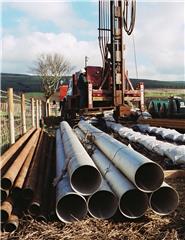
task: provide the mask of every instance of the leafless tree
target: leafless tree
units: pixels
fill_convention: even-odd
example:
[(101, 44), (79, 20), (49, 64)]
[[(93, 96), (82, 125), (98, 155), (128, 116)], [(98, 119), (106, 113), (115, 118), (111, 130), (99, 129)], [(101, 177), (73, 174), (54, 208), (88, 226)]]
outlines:
[(58, 82), (64, 74), (68, 73), (71, 69), (71, 65), (70, 64), (65, 58), (63, 55), (56, 53), (52, 54), (48, 54), (42, 53), (44, 54), (39, 55), (37, 59), (34, 64), (34, 67), (31, 69), (42, 78), (42, 88), (45, 94), (46, 100), (55, 92), (56, 86)]

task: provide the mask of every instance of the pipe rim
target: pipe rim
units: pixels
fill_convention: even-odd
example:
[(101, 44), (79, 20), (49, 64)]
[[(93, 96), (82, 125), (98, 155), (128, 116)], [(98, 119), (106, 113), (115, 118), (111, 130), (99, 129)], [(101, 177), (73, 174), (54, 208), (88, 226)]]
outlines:
[[(63, 216), (62, 217), (60, 209), (62, 207), (58, 205), (61, 204), (61, 201), (65, 200), (64, 204), (63, 205), (65, 206), (67, 202), (68, 205), (71, 200), (71, 197), (76, 198), (75, 199), (74, 204), (71, 206), (75, 207), (80, 205), (81, 204), (83, 205), (81, 206), (83, 211), (79, 211), (81, 214), (80, 218), (77, 218), (81, 220), (82, 219), (87, 215), (87, 205), (86, 201), (84, 197), (75, 192), (68, 192), (68, 193), (63, 196), (63, 197), (58, 200), (56, 204), (56, 208), (55, 210), (56, 214), (60, 221), (64, 222), (65, 223), (71, 223), (75, 221), (76, 221), (76, 219), (68, 215), (68, 217)], [(61, 210), (65, 209), (66, 211), (67, 207), (65, 207)], [(69, 198), (70, 196), (70, 199), (67, 198)], [(77, 202), (77, 201), (78, 201), (78, 205)]]
[[(83, 165), (76, 169), (75, 169), (70, 178), (70, 182), (72, 189), (76, 192), (87, 196), (92, 194), (100, 187), (102, 180), (101, 175), (99, 171), (96, 167), (89, 165)], [(77, 183), (78, 181), (78, 185)]]
[[(173, 188), (169, 186), (162, 186), (157, 190), (152, 193), (151, 194), (149, 200), (149, 205), (153, 212), (154, 212), (159, 215), (166, 215), (172, 213), (177, 208), (179, 201), (179, 196), (177, 191)], [(166, 207), (167, 207), (167, 203), (169, 207), (170, 208), (165, 211), (161, 211), (161, 207)], [(159, 199), (160, 201), (161, 206), (160, 205), (156, 205), (155, 201)], [(164, 193), (167, 191), (168, 191), (166, 194)], [(158, 195), (158, 196), (156, 195), (157, 193)], [(163, 199), (164, 201), (164, 202), (162, 201)], [(174, 202), (171, 201), (174, 200)], [(170, 197), (168, 196), (171, 195)], [(173, 200), (172, 198), (173, 196)], [(160, 194), (162, 195), (159, 195)], [(169, 206), (170, 205), (172, 206)]]
[(30, 215), (34, 216), (38, 216), (39, 215), (41, 210), (40, 205), (38, 202), (32, 202), (28, 210), (30, 214)]
[(7, 232), (13, 232), (17, 230), (18, 226), (19, 225), (15, 222), (7, 222), (4, 227), (4, 230)]
[(138, 189), (144, 192), (149, 193), (155, 191), (160, 188), (164, 180), (164, 173), (162, 167), (158, 164), (154, 162), (151, 161), (143, 164), (138, 168), (135, 174), (135, 178), (134, 180), (136, 185)]
[[(89, 213), (93, 216), (92, 217), (99, 219), (108, 219), (112, 217), (116, 212), (118, 208), (118, 200), (116, 196), (113, 192), (105, 190), (100, 190), (91, 195), (88, 199), (87, 204)], [(96, 210), (94, 210), (92, 209), (91, 204), (93, 204), (93, 200), (94, 202), (95, 200), (96, 199), (96, 202), (98, 202), (102, 203), (102, 206), (101, 205), (99, 209), (98, 206)], [(103, 214), (100, 216), (102, 212), (102, 208), (103, 208), (103, 212), (104, 211), (108, 209), (109, 209), (109, 214)], [(103, 198), (101, 195), (104, 194), (109, 195), (108, 197), (109, 202), (105, 199), (104, 195)], [(98, 201), (96, 198), (100, 198)], [(97, 214), (95, 214), (95, 211), (97, 211)], [(100, 195), (100, 196), (96, 196), (96, 195)], [(107, 206), (108, 205), (110, 206)]]
[(7, 190), (11, 189), (12, 185), (12, 183), (11, 179), (7, 178), (8, 177), (3, 177), (1, 180), (1, 187), (6, 190)]
[(131, 219), (135, 219), (143, 216), (148, 208), (148, 198), (147, 194), (137, 189), (133, 189), (124, 193), (121, 197), (119, 201), (119, 209), (120, 211), (123, 215), (124, 216)]
[(0, 190), (1, 202), (5, 201), (8, 196), (7, 190), (2, 189)]

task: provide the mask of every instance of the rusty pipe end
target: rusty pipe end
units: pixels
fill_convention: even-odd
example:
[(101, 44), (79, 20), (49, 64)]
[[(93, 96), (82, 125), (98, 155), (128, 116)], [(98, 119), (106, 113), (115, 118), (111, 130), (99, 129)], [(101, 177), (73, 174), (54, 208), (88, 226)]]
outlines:
[(17, 230), (19, 224), (19, 220), (17, 216), (15, 215), (11, 215), (8, 220), (6, 224), (5, 222), (4, 229), (6, 232), (13, 232)]
[(4, 177), (1, 179), (1, 187), (6, 190), (7, 190), (11, 189), (12, 185), (12, 182), (10, 178)]
[(124, 194), (122, 196), (120, 199), (119, 203), (119, 207), (120, 211), (125, 217), (133, 219), (143, 216), (146, 211), (148, 207), (148, 198), (147, 194), (137, 189), (133, 189), (128, 191)]
[(37, 202), (32, 202), (28, 210), (30, 214), (30, 215), (34, 216), (38, 216), (40, 214), (41, 210), (40, 204)]
[(5, 201), (8, 196), (9, 192), (9, 191), (1, 188), (0, 191), (1, 198), (1, 202)]
[(151, 192), (156, 190), (162, 185), (164, 178), (164, 173), (160, 165), (159, 165), (154, 162), (148, 162), (140, 166), (136, 172), (135, 177), (135, 183), (138, 189), (145, 192)]

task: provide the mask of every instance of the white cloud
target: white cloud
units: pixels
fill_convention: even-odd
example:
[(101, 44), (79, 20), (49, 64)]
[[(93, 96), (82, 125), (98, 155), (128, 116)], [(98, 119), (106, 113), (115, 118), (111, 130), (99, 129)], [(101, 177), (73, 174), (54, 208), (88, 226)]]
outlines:
[[(44, 52), (49, 53), (57, 52), (63, 54), (71, 62), (72, 66), (75, 66), (77, 70), (84, 66), (84, 60), (85, 56), (89, 56), (89, 65), (100, 65), (100, 56), (96, 41), (78, 41), (72, 34), (68, 33), (62, 33), (58, 34), (48, 33), (35, 32), (30, 35), (17, 37), (11, 35), (3, 37), (3, 60), (2, 64), (3, 72), (20, 72), (29, 72), (28, 66), (29, 68), (39, 54)], [(13, 63), (15, 63), (13, 67)]]
[[(149, 78), (163, 80), (184, 80), (184, 58), (185, 54), (184, 49), (184, 3), (173, 3), (151, 3), (147, 3), (142, 3), (138, 4), (137, 14), (136, 18), (135, 35), (136, 52), (137, 56), (138, 67), (139, 77), (144, 78)], [(127, 60), (127, 65), (131, 70), (131, 76), (136, 77), (135, 70), (132, 37), (127, 38), (127, 49), (126, 54)], [(143, 65), (145, 66), (143, 69)]]

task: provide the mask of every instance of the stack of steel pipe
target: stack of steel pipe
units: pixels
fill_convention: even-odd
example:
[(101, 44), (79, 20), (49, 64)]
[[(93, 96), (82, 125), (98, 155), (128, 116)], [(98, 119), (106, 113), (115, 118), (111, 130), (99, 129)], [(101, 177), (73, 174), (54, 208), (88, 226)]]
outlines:
[[(88, 138), (93, 145), (94, 151), (91, 157), (107, 181), (114, 192), (115, 192), (119, 199), (119, 208), (123, 215), (133, 218), (143, 214), (146, 208), (145, 201), (147, 201), (147, 193), (149, 197), (147, 205), (149, 205), (154, 212), (163, 215), (168, 214), (176, 209), (179, 200), (178, 193), (171, 187), (164, 182), (164, 174), (162, 168), (156, 163), (147, 158), (113, 138), (109, 135), (101, 131), (85, 121), (81, 121), (77, 124), (80, 130), (76, 130), (79, 137), (83, 141)], [(120, 188), (123, 188), (128, 195), (122, 199), (122, 195), (120, 193)], [(139, 204), (141, 204), (141, 208), (139, 209)], [(125, 184), (121, 184), (121, 182), (125, 182)], [(128, 203), (128, 209), (126, 208)]]
[[(0, 211), (1, 219), (5, 231), (11, 232), (17, 229), (19, 224), (19, 219), (23, 212), (27, 214), (27, 211), (40, 220), (47, 220), (49, 213), (47, 196), (49, 189), (52, 190), (52, 186), (51, 171), (54, 160), (53, 149), (54, 148), (52, 138), (48, 136), (45, 132), (40, 129), (35, 130), (37, 131), (31, 130), (20, 139), (6, 152), (2, 156), (3, 161), (1, 166), (6, 167), (8, 163), (9, 165), (7, 169), (1, 178), (1, 192), (3, 196)], [(20, 149), (22, 143), (24, 146)], [(44, 150), (48, 148), (48, 151)]]

